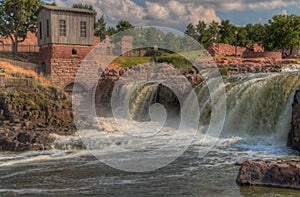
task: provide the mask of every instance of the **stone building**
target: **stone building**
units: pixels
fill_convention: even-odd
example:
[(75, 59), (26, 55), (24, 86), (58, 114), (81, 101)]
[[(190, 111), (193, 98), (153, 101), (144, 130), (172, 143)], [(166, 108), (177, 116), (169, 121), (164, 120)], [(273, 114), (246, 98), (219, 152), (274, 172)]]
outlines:
[(38, 10), (36, 14), (38, 18), (38, 43), (40, 47), (38, 60), (40, 67), (40, 71), (51, 76), (52, 82), (66, 89), (70, 90), (73, 84), (78, 69), (82, 61), (100, 40), (94, 39), (94, 17), (93, 12), (88, 10), (42, 5)]

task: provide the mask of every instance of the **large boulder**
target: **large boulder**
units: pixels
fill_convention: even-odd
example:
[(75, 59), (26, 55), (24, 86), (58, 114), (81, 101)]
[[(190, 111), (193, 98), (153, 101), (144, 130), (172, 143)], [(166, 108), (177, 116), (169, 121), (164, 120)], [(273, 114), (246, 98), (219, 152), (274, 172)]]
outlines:
[(239, 186), (254, 185), (263, 186), (278, 187), (300, 189), (300, 162), (283, 162), (271, 161), (267, 162), (263, 161), (245, 161), (241, 163), (241, 166), (236, 181)]
[(291, 130), (288, 136), (288, 140), (287, 145), (294, 149), (299, 150), (300, 150), (300, 87), (295, 93), (294, 100), (292, 106), (292, 115)]

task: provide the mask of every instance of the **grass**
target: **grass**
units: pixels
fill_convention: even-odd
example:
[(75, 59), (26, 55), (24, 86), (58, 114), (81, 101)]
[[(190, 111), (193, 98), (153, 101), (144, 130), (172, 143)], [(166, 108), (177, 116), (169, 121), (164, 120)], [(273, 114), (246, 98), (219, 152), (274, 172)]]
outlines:
[(24, 69), (13, 65), (7, 62), (0, 62), (0, 67), (1, 67), (5, 69), (5, 73), (10, 76), (17, 77), (22, 77), (29, 76), (33, 78), (33, 81), (35, 85), (37, 85), (39, 84), (43, 86), (47, 87), (52, 85), (49, 79), (46, 78), (42, 76), (37, 74), (36, 72), (29, 70)]
[(121, 56), (117, 57), (114, 61), (114, 63), (116, 63), (120, 65), (122, 67), (129, 67), (134, 66), (138, 64), (144, 64), (152, 61), (153, 60), (152, 57), (136, 57), (124, 56)]
[[(167, 54), (165, 53), (161, 55), (154, 57), (153, 56), (149, 57), (150, 56), (142, 57), (122, 56), (117, 57), (113, 62), (121, 67), (130, 67), (134, 66), (138, 64), (143, 64), (151, 62), (157, 62), (161, 63), (164, 62), (172, 64), (175, 68), (182, 70), (185, 72), (189, 72), (192, 71), (192, 65), (185, 57), (180, 54)], [(190, 56), (196, 54), (194, 53), (195, 54), (190, 54)]]

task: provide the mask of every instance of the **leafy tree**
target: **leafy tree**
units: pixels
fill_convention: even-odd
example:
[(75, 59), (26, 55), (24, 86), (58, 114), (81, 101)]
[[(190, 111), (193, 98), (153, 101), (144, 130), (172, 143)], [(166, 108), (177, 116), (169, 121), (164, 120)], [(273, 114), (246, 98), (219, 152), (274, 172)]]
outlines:
[(106, 34), (106, 23), (104, 21), (104, 17), (103, 15), (97, 20), (96, 24), (95, 33), (94, 35), (100, 37), (100, 40), (104, 40), (106, 36), (107, 32)]
[(130, 23), (127, 21), (125, 21), (121, 20), (121, 22), (120, 20), (116, 26), (117, 33), (118, 32), (123, 31), (134, 28), (134, 26)]
[(275, 15), (269, 22), (267, 26), (266, 27), (266, 32), (268, 36), (268, 37), (265, 41), (265, 46), (266, 44), (267, 48), (272, 50), (275, 49), (281, 49), (283, 53), (285, 49), (289, 49), (290, 53), (291, 54), (294, 49), (299, 48), (300, 44), (300, 17), (295, 15)]
[(208, 37), (205, 43), (204, 44), (205, 47), (207, 47), (212, 43), (218, 43), (220, 40), (220, 36), (219, 31), (220, 31), (219, 27), (219, 23), (218, 23), (214, 21), (209, 25), (209, 26), (207, 30), (206, 29), (207, 33), (207, 37)]
[(42, 2), (42, 4), (50, 6), (57, 6), (55, 2), (54, 1), (52, 2)]
[(227, 44), (232, 44), (230, 45), (234, 44), (236, 39), (235, 38), (235, 34), (236, 28), (235, 26), (231, 24), (229, 20), (223, 20), (221, 21), (220, 30), (221, 42)]
[(35, 13), (41, 4), (41, 0), (0, 0), (0, 34), (5, 37), (9, 37), (11, 39), (13, 46), (15, 58), (17, 58), (18, 54), (18, 44), (26, 39), (27, 33), (29, 31), (36, 32), (36, 20)]
[(249, 42), (247, 38), (247, 31), (245, 27), (236, 27), (237, 29), (237, 41), (238, 41), (237, 45), (242, 46), (246, 46), (248, 43)]
[(193, 24), (191, 22), (187, 27), (185, 34), (191, 37), (196, 38), (196, 30)]
[(79, 4), (74, 4), (73, 3), (72, 8), (84, 9), (89, 10), (93, 12), (95, 17), (96, 17), (97, 13), (93, 6), (91, 5), (86, 4), (82, 3), (77, 3)]
[(108, 27), (107, 31), (106, 32), (107, 35), (111, 36), (117, 33), (117, 30), (113, 27)]
[(207, 32), (206, 30), (207, 26), (205, 22), (203, 21), (199, 21), (197, 25), (196, 26), (196, 30), (197, 34), (196, 37), (199, 43), (203, 45), (208, 39), (207, 36)]
[(256, 43), (263, 44), (266, 37), (267, 36), (265, 31), (266, 29), (264, 25), (258, 23), (256, 24), (247, 24), (245, 27), (247, 34), (247, 44), (251, 44)]
[(93, 6), (91, 5), (86, 4), (82, 3), (77, 3), (79, 4), (74, 4), (73, 3), (72, 8), (85, 9), (93, 12), (94, 18), (94, 28), (96, 28), (96, 19), (97, 13)]

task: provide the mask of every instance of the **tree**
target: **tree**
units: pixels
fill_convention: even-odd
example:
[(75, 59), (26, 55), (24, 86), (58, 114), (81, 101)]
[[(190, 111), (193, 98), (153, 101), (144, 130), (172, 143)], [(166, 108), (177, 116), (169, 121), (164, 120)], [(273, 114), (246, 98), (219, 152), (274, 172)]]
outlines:
[(232, 44), (230, 45), (234, 44), (236, 39), (235, 38), (235, 34), (236, 28), (235, 26), (231, 24), (229, 20), (223, 20), (221, 21), (220, 30), (221, 42), (227, 44)]
[(111, 36), (117, 33), (117, 30), (113, 27), (109, 27), (106, 32), (107, 35), (110, 36)]
[(85, 9), (93, 12), (94, 18), (94, 28), (96, 28), (96, 19), (97, 13), (93, 6), (91, 5), (86, 4), (82, 3), (77, 3), (79, 4), (74, 4), (73, 3), (72, 8)]
[(100, 40), (104, 40), (105, 38), (107, 33), (106, 32), (106, 23), (104, 21), (104, 17), (103, 15), (97, 20), (96, 25), (95, 31), (94, 35), (100, 37)]
[(245, 28), (247, 35), (247, 40), (246, 44), (255, 44), (253, 43), (263, 44), (267, 36), (265, 30), (266, 30), (265, 26), (259, 23), (255, 24), (247, 24), (245, 27)]
[(238, 35), (237, 33), (238, 39), (237, 41), (239, 42), (237, 43), (239, 46), (243, 46), (243, 47), (247, 45), (249, 42), (247, 38), (247, 31), (245, 27), (236, 27), (237, 29)]
[(42, 4), (50, 6), (57, 6), (55, 2), (54, 1), (52, 2), (42, 2)]
[(207, 34), (208, 38), (204, 44), (205, 47), (207, 47), (212, 43), (218, 43), (220, 40), (219, 36), (220, 38), (219, 31), (220, 31), (219, 27), (219, 23), (218, 23), (215, 21), (213, 21), (209, 26), (207, 30)]
[(285, 49), (288, 49), (290, 54), (292, 54), (293, 50), (300, 47), (300, 17), (295, 15), (276, 15), (271, 19), (266, 27), (266, 32), (268, 36), (268, 37), (265, 41), (265, 45), (266, 45), (268, 49), (272, 50), (277, 49), (281, 49), (283, 53)]
[(5, 37), (9, 37), (12, 41), (15, 58), (17, 58), (18, 54), (18, 44), (26, 39), (27, 33), (29, 31), (36, 32), (36, 20), (35, 13), (41, 4), (41, 0), (0, 0), (0, 34)]
[(195, 36), (197, 41), (201, 44), (203, 45), (209, 38), (207, 36), (207, 32), (206, 30), (207, 26), (205, 22), (203, 21), (199, 21), (197, 25), (196, 24), (196, 29), (197, 35)]
[(121, 22), (120, 20), (116, 26), (116, 29), (117, 33), (123, 31), (134, 28), (134, 26), (130, 23), (127, 21), (125, 21), (121, 20)]
[(196, 30), (193, 24), (191, 22), (187, 27), (187, 28), (185, 32), (185, 34), (191, 37), (196, 38)]

